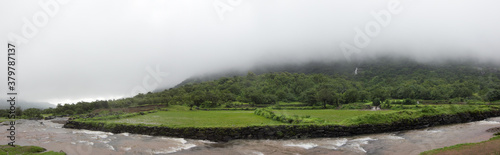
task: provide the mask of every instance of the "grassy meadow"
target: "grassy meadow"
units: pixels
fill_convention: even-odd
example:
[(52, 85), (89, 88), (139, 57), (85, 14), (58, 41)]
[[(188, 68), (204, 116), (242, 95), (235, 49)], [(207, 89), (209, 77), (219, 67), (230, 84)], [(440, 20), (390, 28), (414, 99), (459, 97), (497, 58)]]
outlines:
[(3, 155), (10, 155), (8, 154), (17, 155), (19, 154), (26, 155), (66, 155), (66, 153), (60, 152), (56, 152), (50, 151), (46, 152), (45, 153), (46, 149), (36, 146), (22, 146), (16, 145), (16, 147), (11, 146), (7, 145), (0, 145), (0, 154)]
[(282, 125), (286, 124), (259, 116), (253, 114), (253, 111), (159, 111), (159, 112), (127, 118), (112, 120), (106, 122), (115, 123), (137, 124), (156, 125), (164, 125), (174, 127), (241, 127), (248, 126), (271, 125)]
[[(160, 111), (156, 110), (146, 113), (134, 113), (116, 114), (100, 117), (75, 119), (79, 121), (103, 122), (115, 124), (143, 124), (149, 126), (189, 127), (237, 127), (256, 126), (279, 125), (302, 124), (320, 124), (343, 125), (376, 124), (382, 124), (427, 116), (449, 114), (453, 114), (463, 112), (475, 112), (491, 110), (493, 108), (498, 108), (498, 106), (474, 105), (426, 105), (414, 106), (404, 105), (404, 108), (393, 110), (379, 110), (375, 111), (363, 109), (353, 110), (324, 109), (308, 110), (292, 110), (272, 109), (272, 107), (264, 108), (273, 112), (273, 117), (266, 117), (262, 115), (255, 114), (253, 110), (189, 110), (189, 107), (183, 106), (170, 106)], [(292, 119), (300, 119), (304, 121), (293, 122), (281, 121), (275, 117), (284, 117)]]
[(339, 110), (326, 109), (322, 110), (276, 110), (272, 111), (278, 114), (282, 114), (292, 116), (308, 116), (325, 120), (325, 123), (333, 124), (335, 123), (339, 123), (346, 119), (362, 115), (369, 114), (381, 114), (393, 112), (394, 111), (388, 110), (375, 111), (367, 110)]

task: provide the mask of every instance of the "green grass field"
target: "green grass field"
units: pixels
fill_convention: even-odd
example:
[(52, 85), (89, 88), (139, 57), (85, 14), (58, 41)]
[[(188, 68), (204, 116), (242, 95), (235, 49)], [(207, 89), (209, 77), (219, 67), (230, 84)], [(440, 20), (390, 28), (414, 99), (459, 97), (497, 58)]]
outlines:
[[(210, 111), (198, 110), (188, 110), (189, 107), (179, 106), (170, 106), (168, 111), (159, 111), (152, 113), (147, 113), (144, 115), (139, 115), (139, 113), (131, 114), (112, 115), (87, 119), (77, 119), (77, 121), (100, 122), (124, 124), (143, 124), (149, 126), (189, 127), (238, 127), (253, 126), (276, 125), (289, 125), (295, 123), (284, 121), (276, 121), (280, 119), (271, 118), (254, 114), (253, 110)], [(313, 123), (324, 124), (348, 125), (371, 124), (385, 124), (398, 121), (414, 119), (425, 116), (431, 116), (447, 114), (453, 114), (462, 112), (483, 111), (491, 110), (490, 106), (483, 105), (479, 106), (463, 105), (446, 105), (418, 106), (412, 105), (409, 109), (399, 110), (382, 110), (378, 111), (364, 110), (337, 110), (329, 109), (307, 110), (271, 110), (278, 116), (285, 115), (291, 118), (300, 118), (304, 120), (313, 120), (311, 121), (300, 121), (296, 124), (309, 124)]]
[[(162, 111), (154, 113), (119, 119), (105, 120), (106, 122), (113, 123), (139, 124), (152, 125), (161, 125), (175, 127), (237, 127), (248, 126), (271, 125), (286, 125), (287, 123), (278, 122), (264, 117), (253, 114), (253, 111)], [(356, 110), (273, 110), (278, 114), (285, 114), (291, 116), (297, 115), (298, 116), (304, 116), (308, 115), (315, 118), (319, 118), (323, 120), (328, 124), (336, 124), (346, 119), (367, 114), (384, 114), (394, 111), (378, 111)]]
[(380, 114), (392, 112), (394, 111), (386, 110), (380, 111), (358, 110), (336, 110), (326, 109), (324, 110), (272, 110), (277, 114), (283, 114), (291, 116), (297, 115), (298, 116), (304, 116), (309, 115), (309, 116), (322, 119), (326, 121), (326, 123), (338, 123), (348, 118), (356, 117), (357, 116), (367, 114), (373, 114), (380, 113)]
[(13, 119), (3, 118), (0, 117), (0, 123), (3, 122), (12, 120)]
[(148, 125), (162, 125), (174, 127), (238, 127), (247, 126), (270, 125), (284, 125), (284, 123), (267, 119), (263, 117), (253, 114), (253, 111), (161, 111), (159, 112), (122, 119), (113, 120), (109, 120), (106, 122), (117, 123), (138, 124), (142, 123)]
[(30, 154), (39, 155), (65, 155), (65, 153), (59, 152), (54, 152), (52, 151), (46, 152), (45, 153), (46, 149), (36, 146), (22, 146), (16, 145), (16, 147), (14, 147), (7, 145), (0, 145), (0, 154), (3, 155), (7, 155), (11, 154), (16, 155), (20, 154), (25, 155), (32, 155)]

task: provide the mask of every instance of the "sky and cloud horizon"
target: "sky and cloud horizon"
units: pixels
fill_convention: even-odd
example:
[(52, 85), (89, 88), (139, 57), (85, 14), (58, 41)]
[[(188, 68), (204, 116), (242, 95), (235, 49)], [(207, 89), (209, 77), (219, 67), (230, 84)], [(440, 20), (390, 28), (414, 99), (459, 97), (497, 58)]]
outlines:
[[(298, 0), (176, 0), (169, 1), (115, 0), (102, 1), (92, 0), (18, 0), (14, 1), (0, 0), (0, 43), (6, 45), (14, 34), (27, 39), (18, 46), (19, 69), (19, 97), (25, 100), (47, 102), (52, 104), (122, 98), (141, 90), (152, 91), (152, 88), (174, 86), (191, 76), (231, 69), (247, 69), (261, 62), (272, 62), (276, 63), (293, 61), (302, 62), (316, 60), (346, 60), (346, 52), (342, 49), (357, 49), (357, 55), (374, 56), (385, 54), (406, 56), (422, 61), (436, 61), (446, 59), (474, 58), (484, 61), (500, 61), (500, 30), (499, 2), (490, 0), (445, 0), (441, 1), (423, 0), (376, 0), (372, 1), (354, 0), (320, 0), (316, 1)], [(1, 76), (6, 76), (6, 52), (3, 52), (0, 69)], [(30, 25), (38, 31), (32, 36), (25, 36), (26, 25)], [(0, 86), (6, 88), (6, 82), (2, 82)], [(5, 94), (7, 89), (1, 89), (1, 94)]]

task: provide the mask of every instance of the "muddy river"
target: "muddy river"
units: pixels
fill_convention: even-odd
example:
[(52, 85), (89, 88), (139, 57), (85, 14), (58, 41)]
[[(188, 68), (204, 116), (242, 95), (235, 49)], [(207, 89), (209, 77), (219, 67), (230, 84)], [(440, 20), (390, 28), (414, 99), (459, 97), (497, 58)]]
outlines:
[[(138, 154), (202, 154), (206, 155), (213, 154), (257, 155), (280, 154), (357, 154), (416, 154), (428, 150), (458, 144), (484, 141), (492, 137), (494, 133), (486, 132), (488, 128), (500, 127), (500, 117), (480, 121), (461, 124), (433, 127), (425, 129), (377, 134), (362, 135), (349, 137), (282, 140), (235, 140), (223, 143), (217, 143), (209, 141), (167, 137), (142, 135), (125, 133), (115, 134), (107, 132), (69, 129), (61, 128), (64, 125), (45, 120), (41, 121), (23, 120), (17, 121), (16, 132), (16, 145), (34, 145), (43, 147), (53, 151), (63, 151), (71, 155), (100, 155), (115, 154), (119, 155)], [(0, 135), (4, 135), (0, 142), (7, 145), (7, 126), (3, 124), (0, 128)]]

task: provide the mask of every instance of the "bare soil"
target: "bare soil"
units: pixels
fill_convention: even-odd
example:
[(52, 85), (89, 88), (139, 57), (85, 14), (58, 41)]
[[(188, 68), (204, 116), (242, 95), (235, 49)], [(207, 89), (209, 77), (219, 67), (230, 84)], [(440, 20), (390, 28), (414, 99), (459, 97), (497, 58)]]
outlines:
[[(436, 153), (438, 155), (472, 155), (470, 154), (479, 155), (500, 155), (500, 139), (494, 139), (496, 140), (485, 141), (487, 142), (482, 142), (478, 144), (463, 146), (459, 148), (449, 150)], [(500, 133), (500, 127), (496, 127), (485, 130), (488, 132), (496, 133)]]
[(466, 146), (464, 146), (458, 149), (444, 151), (436, 154), (439, 155), (491, 155), (489, 154), (494, 155), (500, 154), (500, 139), (496, 139), (496, 140), (489, 141), (482, 143), (474, 145)]

